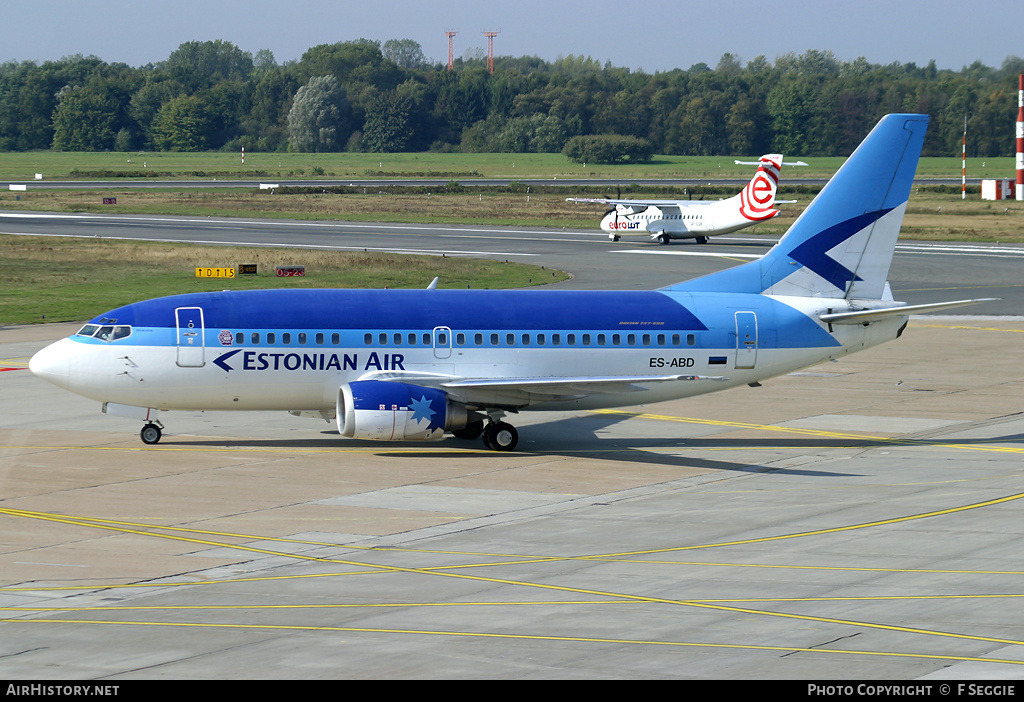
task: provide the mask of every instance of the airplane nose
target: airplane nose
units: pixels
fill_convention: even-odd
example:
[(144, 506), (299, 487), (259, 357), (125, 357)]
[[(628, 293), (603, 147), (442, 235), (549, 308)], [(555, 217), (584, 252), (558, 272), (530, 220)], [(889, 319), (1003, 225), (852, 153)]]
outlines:
[(67, 345), (73, 342), (64, 339), (42, 349), (32, 356), (29, 363), (29, 369), (35, 375), (63, 388), (68, 388), (69, 382), (70, 355)]

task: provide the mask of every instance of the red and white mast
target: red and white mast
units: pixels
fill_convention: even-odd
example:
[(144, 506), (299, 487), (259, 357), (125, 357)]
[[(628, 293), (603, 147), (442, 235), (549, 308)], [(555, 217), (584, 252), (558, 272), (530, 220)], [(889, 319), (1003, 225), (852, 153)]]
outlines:
[(966, 139), (967, 119), (965, 114), (964, 121), (964, 126), (962, 148), (962, 199), (966, 199)]
[(1020, 74), (1019, 79), (1018, 102), (1018, 115), (1016, 125), (1016, 187), (1015, 198), (1019, 201), (1024, 200), (1024, 74)]

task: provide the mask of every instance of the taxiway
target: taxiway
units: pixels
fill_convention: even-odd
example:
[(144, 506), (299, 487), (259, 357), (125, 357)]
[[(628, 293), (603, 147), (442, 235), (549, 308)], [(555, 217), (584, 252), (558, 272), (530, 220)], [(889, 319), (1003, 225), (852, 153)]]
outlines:
[[(279, 413), (168, 413), (162, 444), (141, 445), (135, 421), (101, 415), (97, 404), (50, 386), (24, 369), (33, 351), (74, 330), (74, 325), (0, 328), (0, 628), (0, 676), (9, 679), (509, 678), (912, 679), (1017, 679), (1024, 676), (1022, 506), (1024, 502), (1022, 383), (1019, 351), (1024, 319), (990, 312), (974, 317), (917, 316), (899, 341), (749, 388), (622, 411), (520, 415), (520, 450), (498, 455), (474, 443), (394, 444), (341, 441), (332, 425)], [(533, 254), (535, 261), (577, 273), (570, 286), (650, 287), (731, 262), (727, 254), (756, 252), (764, 243), (719, 243), (692, 257), (679, 244), (657, 254), (617, 253), (644, 248), (598, 243), (575, 233), (499, 230), (396, 233), (380, 224), (329, 232), (283, 224), (199, 227), (181, 222), (131, 227), (105, 221), (106, 231), (142, 236), (236, 240), (345, 246), (370, 242), (472, 251)], [(952, 297), (928, 286), (999, 290), (1020, 310), (1012, 258), (900, 250), (892, 279), (921, 288), (922, 302)]]

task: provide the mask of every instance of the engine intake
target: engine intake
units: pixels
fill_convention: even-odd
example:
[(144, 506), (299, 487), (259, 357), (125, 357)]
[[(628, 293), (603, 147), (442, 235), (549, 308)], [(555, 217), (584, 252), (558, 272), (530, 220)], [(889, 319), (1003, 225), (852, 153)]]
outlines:
[(336, 417), (337, 427), (342, 436), (361, 439), (405, 441), (441, 440), (445, 432), (465, 428), (468, 423), (477, 417), (464, 405), (450, 400), (444, 392), (433, 388), (395, 382), (368, 380), (343, 384), (339, 389)]

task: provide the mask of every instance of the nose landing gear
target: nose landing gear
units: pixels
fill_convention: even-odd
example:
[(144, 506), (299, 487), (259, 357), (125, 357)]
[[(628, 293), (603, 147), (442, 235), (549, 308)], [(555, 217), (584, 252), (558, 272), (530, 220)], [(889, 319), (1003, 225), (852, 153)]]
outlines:
[(140, 437), (143, 442), (150, 445), (158, 443), (162, 436), (162, 424), (158, 422), (150, 422), (145, 425), (140, 432)]

